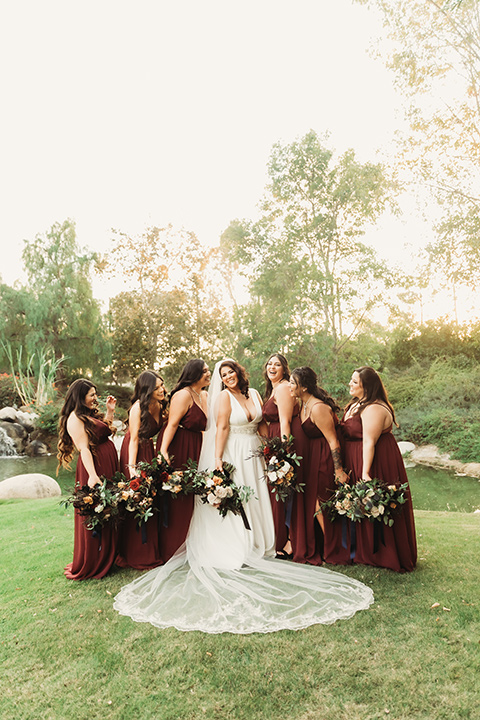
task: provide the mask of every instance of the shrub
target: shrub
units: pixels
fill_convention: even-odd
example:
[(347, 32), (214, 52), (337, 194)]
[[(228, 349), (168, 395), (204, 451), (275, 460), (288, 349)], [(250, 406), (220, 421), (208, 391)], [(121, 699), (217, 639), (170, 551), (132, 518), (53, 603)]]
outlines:
[(20, 406), (21, 402), (20, 398), (16, 390), (14, 381), (12, 376), (7, 373), (0, 373), (0, 408), (8, 406)]
[(59, 407), (50, 401), (39, 410), (39, 417), (36, 424), (38, 429), (50, 435), (56, 435), (58, 431)]

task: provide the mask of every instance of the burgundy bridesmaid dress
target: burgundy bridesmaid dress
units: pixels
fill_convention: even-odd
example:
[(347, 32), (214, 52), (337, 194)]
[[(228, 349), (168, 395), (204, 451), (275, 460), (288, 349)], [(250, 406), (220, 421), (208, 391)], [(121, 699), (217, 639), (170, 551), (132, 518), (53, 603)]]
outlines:
[[(99, 536), (87, 529), (84, 524), (84, 519), (75, 508), (74, 529), (74, 548), (73, 561), (65, 568), (64, 573), (68, 579), (80, 580), (91, 578), (103, 578), (108, 572), (114, 563), (117, 552), (117, 543), (118, 531), (108, 523), (104, 525)], [(103, 475), (110, 479), (119, 469), (117, 450), (109, 437), (112, 432), (106, 423), (97, 419), (93, 419), (96, 442), (95, 451), (93, 455), (95, 469), (99, 477)], [(78, 488), (88, 484), (88, 475), (80, 456), (77, 461), (75, 483)]]
[[(162, 498), (162, 506), (159, 521), (160, 552), (165, 563), (185, 541), (193, 512), (194, 502), (194, 495), (179, 495), (173, 498), (167, 495)], [(194, 402), (183, 417), (168, 449), (168, 453), (172, 464), (175, 470), (182, 470), (189, 459), (198, 462), (202, 443), (202, 433), (205, 429), (207, 420), (205, 412)], [(157, 439), (157, 453), (160, 449), (163, 433), (160, 433)]]
[[(158, 513), (156, 513), (140, 526), (133, 514), (128, 512), (121, 525), (119, 532), (119, 553), (116, 559), (116, 564), (122, 567), (130, 567), (141, 570), (149, 569), (162, 564), (163, 560), (159, 549), (158, 528)], [(150, 463), (155, 455), (154, 445), (152, 439), (161, 429), (163, 425), (163, 419), (158, 423), (149, 413), (148, 439), (139, 440), (136, 462), (145, 461)], [(128, 450), (130, 439), (130, 431), (127, 430), (122, 443), (120, 454), (120, 470), (128, 478)]]
[[(373, 522), (365, 520), (353, 524), (343, 520), (336, 520), (337, 529), (335, 545), (330, 547), (325, 560), (332, 563), (343, 564), (352, 562), (388, 568), (398, 572), (411, 571), (416, 567), (417, 552), (413, 509), (410, 491), (407, 488), (407, 499), (399, 513), (394, 516), (394, 524), (390, 527), (377, 521)], [(369, 474), (387, 485), (399, 485), (408, 482), (403, 460), (399, 448), (390, 428), (383, 432), (377, 440), (373, 462)], [(356, 482), (361, 479), (363, 455), (362, 438), (363, 440), (361, 416), (357, 414), (340, 423), (345, 466), (346, 471), (350, 473), (351, 482)]]
[[(276, 552), (282, 551), (289, 537), (291, 541), (294, 561), (300, 563), (307, 563), (307, 548), (304, 506), (304, 494), (296, 491), (287, 502), (277, 501), (274, 493), (270, 493), (276, 537)], [(280, 422), (278, 408), (272, 395), (265, 403), (263, 407), (263, 418), (268, 424), (268, 438), (280, 437)], [(296, 405), (291, 423), (291, 433), (294, 438), (293, 450), (299, 456), (305, 458), (307, 450), (307, 439), (303, 432), (298, 409)], [(305, 483), (305, 478), (303, 474), (303, 459), (297, 472), (298, 482)]]
[[(335, 489), (333, 460), (330, 447), (322, 432), (309, 417), (302, 424), (303, 431), (308, 439), (308, 445), (304, 464), (305, 492), (304, 498), (307, 548), (306, 559), (310, 564), (321, 565), (322, 545), (327, 548), (332, 542), (333, 527), (325, 513), (324, 515), (324, 530), (322, 543), (322, 531), (315, 516), (317, 500), (321, 503), (327, 501)], [(335, 424), (339, 423), (335, 416)]]

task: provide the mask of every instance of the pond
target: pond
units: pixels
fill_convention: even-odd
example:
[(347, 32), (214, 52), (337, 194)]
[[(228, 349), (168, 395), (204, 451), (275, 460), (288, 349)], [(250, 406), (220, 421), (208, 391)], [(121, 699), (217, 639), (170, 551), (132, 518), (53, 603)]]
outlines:
[[(424, 510), (431, 510), (461, 512), (472, 512), (480, 507), (480, 481), (476, 478), (457, 476), (453, 472), (417, 465), (407, 469), (413, 500), (414, 508)], [(57, 461), (54, 456), (40, 458), (18, 457), (0, 457), (0, 481), (12, 476), (32, 472), (36, 472), (48, 475), (55, 478)], [(64, 494), (69, 494), (74, 484), (74, 473), (61, 469), (57, 478)]]

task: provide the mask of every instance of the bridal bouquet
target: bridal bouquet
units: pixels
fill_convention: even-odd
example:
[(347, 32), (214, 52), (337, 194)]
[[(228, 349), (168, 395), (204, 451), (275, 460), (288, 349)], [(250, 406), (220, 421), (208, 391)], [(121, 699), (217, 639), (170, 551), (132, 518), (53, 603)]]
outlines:
[(304, 483), (297, 482), (297, 471), (300, 464), (301, 456), (297, 456), (293, 449), (293, 435), (288, 437), (284, 436), (282, 438), (276, 437), (261, 441), (261, 445), (255, 455), (264, 458), (266, 466), (266, 473), (265, 477), (271, 490), (275, 495), (277, 501), (284, 501), (289, 499), (294, 492), (303, 492)]
[(110, 480), (101, 475), (102, 483), (96, 485), (92, 488), (87, 485), (75, 488), (71, 496), (60, 502), (65, 508), (72, 504), (79, 514), (85, 518), (84, 523), (86, 528), (100, 534), (102, 526), (109, 522), (115, 522), (119, 520), (121, 505), (120, 496), (121, 490), (120, 486), (125, 477), (118, 471)]
[(236, 485), (232, 478), (235, 468), (234, 466), (228, 463), (223, 463), (223, 470), (203, 471), (198, 472), (196, 476), (196, 493), (201, 499), (203, 503), (207, 503), (218, 509), (221, 516), (225, 517), (228, 512), (241, 515), (246, 529), (251, 529), (242, 504), (248, 501), (254, 493), (253, 489), (249, 487)]
[(338, 486), (336, 491), (329, 500), (322, 504), (322, 509), (327, 510), (330, 517), (334, 519), (338, 516), (344, 516), (350, 520), (356, 522), (366, 519), (373, 521), (377, 520), (389, 526), (393, 526), (395, 514), (406, 501), (405, 492), (408, 486), (406, 482), (399, 486), (382, 484), (378, 479), (367, 480), (361, 480), (352, 485), (345, 483)]

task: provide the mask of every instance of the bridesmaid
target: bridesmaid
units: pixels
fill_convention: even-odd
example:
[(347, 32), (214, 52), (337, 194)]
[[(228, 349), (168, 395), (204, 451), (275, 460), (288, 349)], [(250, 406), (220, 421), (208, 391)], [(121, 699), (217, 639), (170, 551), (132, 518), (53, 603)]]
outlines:
[(322, 533), (324, 548), (328, 548), (333, 540), (333, 526), (320, 510), (320, 504), (328, 500), (335, 488), (335, 478), (342, 483), (347, 481), (348, 477), (343, 468), (342, 464), (340, 443), (337, 434), (338, 421), (336, 412), (340, 409), (326, 391), (318, 386), (316, 373), (309, 367), (301, 367), (293, 370), (290, 379), (290, 386), (293, 397), (300, 399), (302, 428), (308, 440), (308, 447), (304, 463), (305, 492), (304, 497), (307, 549), (306, 559), (310, 564), (321, 565), (321, 549), (317, 540), (315, 516)]
[[(264, 376), (266, 384), (265, 400), (263, 408), (263, 418), (268, 425), (268, 438), (294, 435), (294, 450), (298, 456), (305, 457), (306, 441), (301, 425), (298, 402), (291, 395), (289, 382), (290, 372), (287, 360), (283, 355), (276, 353), (270, 356), (264, 367)], [(276, 549), (277, 557), (281, 559), (292, 559), (296, 562), (303, 563), (307, 562), (307, 551), (303, 493), (297, 493), (286, 503), (276, 500), (275, 495), (270, 493), (276, 536)], [(298, 471), (298, 479), (302, 483), (302, 463)]]
[[(118, 458), (115, 446), (109, 438), (111, 434), (116, 400), (113, 396), (108, 396), (106, 403), (107, 410), (104, 419), (98, 410), (97, 390), (94, 384), (87, 379), (78, 379), (69, 386), (59, 418), (58, 467), (62, 465), (68, 468), (76, 448), (79, 453), (76, 469), (75, 483), (78, 488), (88, 484), (89, 488), (101, 483), (100, 476), (111, 477), (118, 471)], [(102, 529), (101, 537), (95, 536), (91, 530), (86, 529), (83, 518), (75, 509), (73, 562), (66, 566), (64, 573), (68, 579), (79, 580), (104, 577), (114, 564), (117, 548), (117, 531), (107, 523)]]
[[(205, 429), (207, 417), (207, 394), (203, 389), (209, 385), (211, 375), (208, 367), (202, 359), (194, 359), (187, 362), (176, 385), (170, 395), (170, 406), (167, 426), (157, 439), (157, 449), (172, 465), (174, 469), (183, 469), (189, 458), (198, 463), (202, 441), (202, 433)], [(165, 563), (185, 541), (193, 511), (194, 501), (193, 495), (180, 495), (173, 499), (165, 498), (160, 526), (160, 550)]]
[[(369, 480), (375, 478), (388, 485), (399, 485), (408, 482), (403, 460), (396, 441), (392, 434), (392, 426), (396, 421), (394, 411), (380, 377), (372, 367), (364, 366), (354, 371), (349, 384), (351, 399), (346, 408), (340, 425), (343, 439), (345, 467), (350, 476), (350, 482), (356, 482), (361, 479)], [(412, 502), (409, 489), (407, 489), (407, 500), (394, 520), (393, 527), (366, 520), (355, 524), (355, 539), (349, 525), (346, 541), (334, 547), (326, 561), (340, 563), (354, 562), (388, 568), (400, 572), (413, 570), (416, 564), (417, 552)]]
[[(165, 397), (165, 389), (163, 379), (154, 371), (146, 370), (137, 377), (129, 413), (128, 429), (123, 440), (120, 453), (120, 469), (128, 479), (134, 477), (136, 464), (141, 461), (151, 462), (155, 455), (154, 445), (152, 438), (161, 430), (164, 421)], [(119, 554), (115, 563), (122, 567), (131, 567), (141, 570), (155, 567), (163, 563), (159, 549), (158, 534), (158, 514), (155, 514), (139, 527), (137, 520), (131, 513), (127, 513), (120, 530), (119, 545)]]

